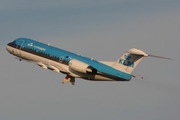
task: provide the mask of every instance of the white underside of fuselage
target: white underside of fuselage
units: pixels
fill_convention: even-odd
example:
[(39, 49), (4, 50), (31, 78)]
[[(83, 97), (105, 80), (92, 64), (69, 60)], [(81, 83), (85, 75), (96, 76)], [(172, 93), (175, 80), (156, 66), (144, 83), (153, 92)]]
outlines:
[[(12, 54), (20, 58), (33, 62), (38, 63), (36, 64), (40, 63), (52, 65), (57, 68), (60, 67), (69, 72), (69, 74), (67, 75), (69, 75), (76, 78), (80, 78), (88, 80), (97, 81), (118, 81), (116, 80), (115, 80), (109, 77), (101, 75), (102, 74), (87, 74), (78, 72), (73, 70), (68, 67), (70, 66), (57, 62), (53, 61), (43, 57), (36, 55), (23, 51), (20, 50), (9, 46), (7, 46), (6, 49)], [(122, 80), (117, 80), (120, 81)], [(60, 70), (59, 72), (61, 72)]]

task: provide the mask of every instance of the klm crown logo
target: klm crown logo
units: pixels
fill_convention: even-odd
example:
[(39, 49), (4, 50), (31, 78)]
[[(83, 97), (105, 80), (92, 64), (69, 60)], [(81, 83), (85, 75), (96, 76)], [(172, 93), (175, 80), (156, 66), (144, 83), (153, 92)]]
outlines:
[(33, 45), (33, 43), (29, 43), (28, 46), (32, 47)]
[(129, 55), (124, 55), (124, 59), (126, 60), (130, 60), (131, 58), (131, 56)]
[(135, 62), (131, 61), (132, 56), (125, 54), (124, 56), (124, 60), (123, 58), (120, 58), (119, 63), (126, 66), (134, 68), (134, 63)]

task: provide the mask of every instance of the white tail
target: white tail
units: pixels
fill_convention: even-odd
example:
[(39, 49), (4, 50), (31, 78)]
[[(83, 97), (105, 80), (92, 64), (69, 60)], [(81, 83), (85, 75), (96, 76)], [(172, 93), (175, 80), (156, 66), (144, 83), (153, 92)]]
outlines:
[(170, 59), (172, 58), (168, 58), (159, 56), (151, 55), (146, 53), (141, 50), (134, 48), (133, 48), (129, 50), (122, 55), (124, 56), (121, 56), (113, 65), (112, 63), (112, 67), (119, 70), (124, 72), (131, 73), (142, 59), (144, 57), (148, 57), (146, 56), (161, 58), (166, 59)]
[(134, 48), (133, 48), (129, 50), (123, 54), (124, 55), (120, 57), (112, 66), (113, 67), (116, 69), (120, 70), (124, 72), (131, 73), (142, 59), (144, 56), (148, 56), (146, 53), (138, 49)]

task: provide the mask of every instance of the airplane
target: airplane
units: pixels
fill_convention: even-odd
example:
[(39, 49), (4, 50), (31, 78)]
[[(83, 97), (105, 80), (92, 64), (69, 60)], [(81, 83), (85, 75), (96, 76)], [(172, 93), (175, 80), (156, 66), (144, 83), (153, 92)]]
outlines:
[(136, 48), (132, 48), (125, 52), (118, 60), (114, 61), (100, 61), (77, 54), (51, 46), (50, 44), (45, 44), (31, 39), (25, 38), (19, 38), (15, 40), (14, 41), (7, 44), (6, 49), (9, 53), (17, 57), (21, 62), (21, 60), (25, 60), (36, 63), (39, 66), (45, 69), (48, 69), (58, 73), (62, 73), (67, 75), (66, 76), (62, 83), (64, 83), (62, 84), (70, 82), (73, 86), (75, 83), (75, 78), (81, 78), (86, 80), (97, 81), (130, 81), (132, 77), (135, 78), (144, 78), (143, 76), (133, 75), (132, 72), (136, 67), (142, 59), (144, 57), (149, 57), (147, 56), (168, 59), (172, 59), (170, 58), (169, 58), (158, 56), (148, 54), (143, 51)]

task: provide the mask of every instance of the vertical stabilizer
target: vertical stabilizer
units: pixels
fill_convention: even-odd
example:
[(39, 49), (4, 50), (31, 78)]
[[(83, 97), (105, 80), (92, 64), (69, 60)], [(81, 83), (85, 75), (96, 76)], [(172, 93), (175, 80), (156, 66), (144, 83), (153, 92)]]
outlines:
[(133, 48), (129, 50), (123, 54), (124, 55), (120, 57), (112, 66), (112, 67), (116, 69), (127, 73), (131, 73), (142, 59), (144, 56), (148, 56), (149, 55), (144, 52), (138, 49), (134, 48)]

